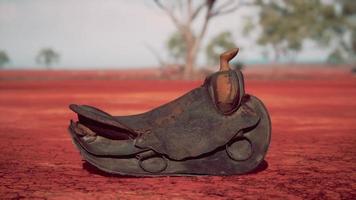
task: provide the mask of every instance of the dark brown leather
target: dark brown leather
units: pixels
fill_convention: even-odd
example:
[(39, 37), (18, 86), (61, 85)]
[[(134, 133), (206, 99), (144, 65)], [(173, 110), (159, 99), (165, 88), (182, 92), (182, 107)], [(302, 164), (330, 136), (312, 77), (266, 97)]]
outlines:
[[(136, 148), (131, 151), (135, 154), (125, 154), (121, 152), (111, 152), (116, 156), (110, 155), (96, 155), (84, 148), (85, 142), (82, 141), (82, 136), (77, 133), (73, 123), (71, 125), (69, 129), (74, 142), (85, 160), (105, 172), (124, 175), (141, 176), (182, 175), (222, 175), (241, 174), (250, 172), (263, 162), (263, 160), (269, 146), (271, 129), (269, 116), (262, 102), (255, 97), (247, 95), (242, 99), (242, 104), (248, 104), (253, 111), (259, 116), (260, 120), (255, 126), (244, 129), (232, 138), (228, 140), (225, 144), (211, 151), (196, 157), (187, 158), (183, 160), (175, 160), (170, 158), (163, 154), (158, 153), (149, 149), (144, 149)], [(240, 141), (244, 141), (252, 147), (250, 153), (246, 156), (243, 149), (239, 149)], [(105, 143), (107, 151), (116, 147), (116, 145), (111, 147), (110, 143)], [(130, 146), (130, 140), (113, 140), (118, 142), (122, 141)], [(94, 149), (103, 141), (99, 139), (98, 143), (93, 145)], [(109, 139), (101, 138), (105, 141), (114, 141)], [(244, 159), (240, 160), (241, 154)], [(122, 152), (124, 148), (118, 150)]]
[[(208, 77), (203, 85), (172, 101), (148, 112), (136, 115), (126, 116), (113, 116), (96, 108), (85, 105), (70, 105), (70, 109), (78, 114), (78, 122), (71, 122), (69, 130), (74, 142), (84, 159), (101, 170), (111, 173), (138, 176), (183, 175), (197, 175), (201, 174), (220, 175), (239, 174), (246, 173), (254, 169), (262, 162), (268, 148), (271, 131), (270, 120), (266, 109), (260, 100), (250, 95), (245, 95), (242, 72), (229, 70), (216, 73)], [(227, 110), (222, 110), (217, 100), (216, 77), (222, 75), (228, 77), (232, 88), (236, 87), (235, 93)]]

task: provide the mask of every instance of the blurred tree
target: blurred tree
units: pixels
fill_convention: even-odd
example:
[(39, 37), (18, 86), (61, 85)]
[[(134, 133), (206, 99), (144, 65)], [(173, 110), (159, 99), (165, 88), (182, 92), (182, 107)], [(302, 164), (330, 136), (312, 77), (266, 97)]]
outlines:
[(340, 49), (337, 49), (333, 51), (329, 56), (327, 60), (328, 63), (333, 64), (339, 64), (343, 62), (344, 61), (344, 57), (343, 54)]
[(54, 63), (59, 61), (59, 54), (52, 49), (50, 48), (44, 48), (40, 50), (36, 58), (36, 62), (40, 64), (44, 64), (48, 70), (49, 68), (50, 70), (50, 66)]
[(211, 39), (206, 48), (206, 54), (208, 61), (209, 64), (214, 64), (214, 65), (219, 63), (219, 57), (221, 53), (221, 52), (225, 52), (225, 51), (236, 47), (231, 32), (227, 31), (223, 32), (222, 32)]
[(145, 46), (154, 56), (158, 62), (161, 68), (162, 67), (163, 67), (167, 65), (167, 64), (161, 57), (159, 53), (159, 52), (156, 51), (151, 45), (147, 44), (145, 44)]
[(355, 62), (356, 50), (356, 1), (352, 0), (333, 0), (332, 4), (322, 5), (320, 15), (317, 19), (318, 19), (317, 24), (313, 26), (312, 24), (310, 27), (311, 29), (310, 38), (316, 41), (323, 46), (329, 46), (333, 47), (333, 51), (330, 54), (327, 61), (334, 63), (341, 63), (346, 61)]
[[(159, 0), (155, 0), (156, 5), (164, 11), (165, 11), (176, 27), (179, 34), (183, 42), (186, 49), (184, 57), (185, 62), (184, 75), (185, 78), (191, 78), (194, 71), (194, 67), (196, 62), (197, 56), (198, 51), (201, 45), (202, 40), (206, 34), (207, 28), (209, 23), (212, 18), (233, 12), (239, 8), (245, 5), (251, 5), (242, 0), (230, 0), (224, 1), (212, 0), (194, 1), (190, 0), (182, 1), (171, 1), (164, 3)], [(204, 12), (205, 13), (199, 28), (195, 27), (199, 31), (194, 31), (193, 24), (197, 25), (196, 21), (199, 19), (199, 15)]]
[[(274, 51), (275, 60), (279, 59), (281, 55), (285, 55), (289, 53), (296, 53), (300, 51), (303, 43), (307, 38), (317, 42), (319, 45), (324, 46), (333, 45), (335, 50), (329, 56), (337, 56), (343, 59), (347, 57), (350, 58), (354, 57), (356, 48), (356, 20), (355, 16), (356, 10), (356, 2), (353, 0), (334, 0), (328, 3), (322, 3), (325, 1), (319, 0), (290, 0), (286, 1), (280, 0), (256, 0), (255, 3), (260, 9), (258, 25), (261, 28), (262, 32), (258, 39), (259, 44), (265, 46), (270, 45)], [(245, 25), (245, 32), (253, 31), (255, 27), (251, 26), (251, 21)]]
[(166, 46), (169, 52), (169, 55), (177, 62), (184, 61), (184, 58), (187, 51), (186, 45), (182, 36), (179, 32), (176, 32), (172, 34), (167, 41), (167, 42)]
[(0, 68), (2, 68), (6, 63), (10, 62), (10, 59), (5, 51), (1, 50), (0, 53)]

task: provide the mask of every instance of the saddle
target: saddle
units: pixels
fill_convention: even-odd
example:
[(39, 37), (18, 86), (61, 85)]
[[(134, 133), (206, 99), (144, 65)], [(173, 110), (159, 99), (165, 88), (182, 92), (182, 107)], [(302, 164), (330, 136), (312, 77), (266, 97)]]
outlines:
[(207, 77), (201, 86), (170, 102), (145, 113), (126, 116), (113, 116), (92, 106), (71, 104), (69, 108), (78, 115), (78, 121), (70, 121), (69, 132), (75, 145), (84, 159), (99, 169), (109, 173), (124, 175), (137, 176), (224, 175), (242, 174), (250, 172), (256, 168), (264, 159), (270, 142), (271, 132), (271, 122), (266, 108), (258, 98), (251, 95), (245, 94), (243, 74), (238, 70), (231, 70), (228, 63), (237, 53), (239, 49), (233, 49), (224, 53), (220, 57), (220, 70)]

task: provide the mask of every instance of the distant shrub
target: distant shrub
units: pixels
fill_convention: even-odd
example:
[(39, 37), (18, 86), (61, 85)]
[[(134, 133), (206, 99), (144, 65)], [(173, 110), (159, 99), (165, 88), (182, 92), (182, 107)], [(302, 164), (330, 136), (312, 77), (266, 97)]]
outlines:
[(231, 68), (234, 70), (241, 70), (245, 68), (245, 67), (244, 63), (240, 62), (235, 62), (231, 64)]

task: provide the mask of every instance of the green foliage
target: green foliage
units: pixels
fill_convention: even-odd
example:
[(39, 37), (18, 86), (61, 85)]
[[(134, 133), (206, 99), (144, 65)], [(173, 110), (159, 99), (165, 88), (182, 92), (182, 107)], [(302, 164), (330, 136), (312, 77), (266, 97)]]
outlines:
[[(355, 16), (356, 10), (356, 2), (353, 0), (335, 0), (328, 4), (321, 0), (290, 0), (286, 1), (274, 0), (257, 0), (256, 3), (260, 8), (259, 25), (262, 29), (262, 33), (258, 39), (258, 44), (265, 46), (269, 45), (275, 50), (276, 60), (281, 55), (291, 52), (297, 52), (301, 50), (303, 42), (307, 39), (315, 41), (322, 46), (336, 45), (335, 49), (340, 49), (348, 53), (349, 58), (355, 54), (356, 46), (356, 25), (356, 20)], [(247, 26), (251, 26), (249, 23)]]
[(187, 49), (186, 47), (186, 43), (183, 38), (181, 34), (178, 32), (176, 32), (172, 34), (167, 41), (166, 46), (170, 56), (176, 61), (182, 61), (184, 58), (186, 54)]
[(0, 68), (2, 68), (6, 63), (10, 62), (10, 59), (5, 51), (0, 51)]
[[(217, 64), (219, 61), (219, 57), (221, 53), (232, 48), (236, 47), (234, 43), (233, 38), (231, 32), (225, 31), (212, 38), (208, 44), (206, 48), (206, 54), (208, 61), (209, 64)], [(185, 57), (187, 49), (186, 44), (183, 39), (181, 35), (177, 32), (175, 32), (175, 33), (171, 35), (169, 39), (167, 40), (166, 47), (168, 51), (170, 56), (176, 61), (183, 61)]]
[(52, 64), (59, 61), (59, 54), (52, 49), (50, 48), (45, 48), (41, 50), (40, 50), (36, 58), (36, 62), (40, 64), (43, 64), (49, 69)]
[(337, 49), (333, 51), (328, 57), (327, 62), (331, 64), (339, 64), (344, 62), (345, 58), (343, 54), (340, 49)]
[(320, 14), (321, 16), (318, 22), (314, 27), (313, 31), (310, 38), (316, 41), (323, 46), (333, 45), (334, 49), (330, 55), (328, 61), (336, 60), (340, 63), (354, 58), (356, 51), (356, 2), (352, 0), (335, 0), (333, 4), (327, 6), (322, 10)]
[(289, 51), (301, 51), (302, 43), (306, 37), (316, 31), (310, 30), (317, 22), (318, 17), (321, 7), (320, 1), (310, 0), (307, 1), (303, 0), (291, 0), (289, 1), (270, 1), (266, 2), (260, 1), (259, 4), (261, 8), (259, 24), (262, 28), (262, 34), (258, 40), (258, 44), (265, 46), (269, 44), (271, 45), (275, 52), (275, 59), (277, 60), (281, 55), (285, 54)]
[(226, 31), (219, 34), (213, 38), (212, 39), (208, 44), (206, 48), (206, 54), (208, 61), (209, 64), (217, 64), (219, 61), (219, 57), (221, 53), (225, 51), (236, 47), (231, 32)]

